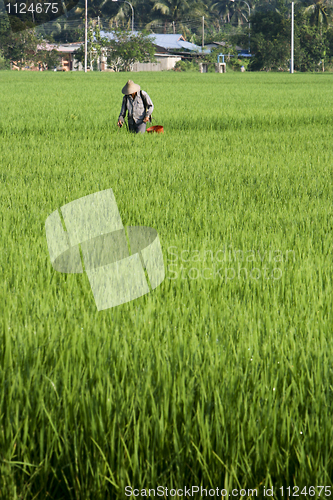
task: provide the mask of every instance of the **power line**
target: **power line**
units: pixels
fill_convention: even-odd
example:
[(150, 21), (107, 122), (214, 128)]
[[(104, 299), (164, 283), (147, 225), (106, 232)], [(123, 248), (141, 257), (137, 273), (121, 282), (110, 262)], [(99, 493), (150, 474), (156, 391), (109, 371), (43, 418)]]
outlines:
[[(48, 35), (57, 35), (61, 38), (61, 32), (76, 32), (80, 29), (84, 29), (84, 18), (67, 18), (63, 16), (55, 20), (41, 25), (36, 28), (37, 33)], [(208, 34), (215, 32), (224, 33), (231, 36), (242, 31), (247, 28), (247, 24), (241, 25), (237, 23), (224, 23), (220, 25), (219, 29), (210, 22), (209, 21), (204, 23)], [(183, 32), (183, 30), (193, 32), (193, 35), (202, 33), (202, 28), (201, 19), (195, 20), (197, 19), (180, 18), (175, 24), (177, 34)], [(151, 34), (164, 34), (165, 30), (168, 32), (165, 34), (173, 34), (174, 25), (170, 22), (166, 23), (162, 21), (157, 20), (157, 22), (149, 23), (152, 27), (147, 31), (151, 31)], [(112, 18), (106, 18), (100, 17), (101, 29), (105, 31), (114, 29), (110, 25), (115, 24), (115, 20)], [(137, 22), (134, 26), (135, 30), (147, 29), (143, 23)], [(98, 18), (93, 17), (88, 19), (97, 25)], [(129, 23), (118, 23), (118, 25), (123, 26)]]

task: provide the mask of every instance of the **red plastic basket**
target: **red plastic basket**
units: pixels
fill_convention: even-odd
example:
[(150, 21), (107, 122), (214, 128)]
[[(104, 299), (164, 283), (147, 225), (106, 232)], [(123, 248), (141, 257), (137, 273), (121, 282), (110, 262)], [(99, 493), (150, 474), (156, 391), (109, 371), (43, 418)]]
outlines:
[(159, 133), (164, 133), (164, 131), (163, 126), (157, 125), (156, 126), (152, 126), (147, 129), (146, 132), (150, 133), (154, 132)]

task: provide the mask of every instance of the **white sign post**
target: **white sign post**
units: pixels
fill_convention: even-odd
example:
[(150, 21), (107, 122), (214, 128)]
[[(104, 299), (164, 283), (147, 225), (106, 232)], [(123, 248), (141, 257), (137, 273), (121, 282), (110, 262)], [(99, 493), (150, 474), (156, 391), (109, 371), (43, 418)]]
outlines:
[(291, 26), (291, 56), (290, 69), (290, 73), (294, 73), (294, 2), (292, 2), (292, 7)]
[(85, 52), (84, 67), (84, 71), (87, 72), (87, 39), (88, 21), (88, 11), (87, 0), (85, 0)]

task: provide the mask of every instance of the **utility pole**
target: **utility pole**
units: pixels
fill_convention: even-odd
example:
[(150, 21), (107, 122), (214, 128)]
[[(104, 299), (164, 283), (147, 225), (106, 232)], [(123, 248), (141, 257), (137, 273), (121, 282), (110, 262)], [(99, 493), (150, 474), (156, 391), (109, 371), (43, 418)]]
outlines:
[(202, 16), (202, 50), (204, 47), (204, 16)]
[(292, 2), (292, 7), (291, 26), (291, 56), (290, 69), (290, 73), (294, 73), (294, 2)]
[(87, 40), (88, 22), (88, 5), (87, 7), (88, 0), (85, 0), (85, 52), (84, 67), (84, 71), (87, 72)]

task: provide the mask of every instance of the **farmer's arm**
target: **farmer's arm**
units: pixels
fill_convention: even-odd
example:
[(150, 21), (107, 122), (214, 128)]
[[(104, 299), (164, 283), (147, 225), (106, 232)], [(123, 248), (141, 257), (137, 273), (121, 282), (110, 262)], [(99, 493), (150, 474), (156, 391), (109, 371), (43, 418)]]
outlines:
[(120, 114), (118, 120), (118, 126), (122, 126), (124, 122), (125, 117), (127, 109), (126, 108), (126, 97), (125, 95), (122, 102), (122, 106)]
[(144, 91), (142, 91), (144, 95), (146, 100), (147, 106), (145, 117), (143, 121), (146, 122), (150, 119), (149, 118), (153, 112), (154, 108), (154, 106), (148, 94)]

